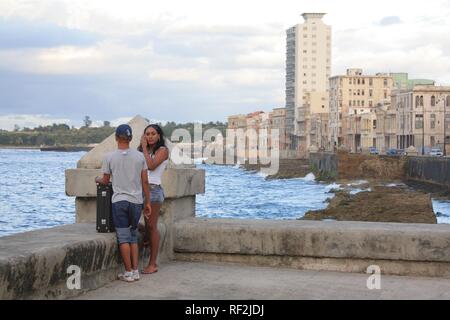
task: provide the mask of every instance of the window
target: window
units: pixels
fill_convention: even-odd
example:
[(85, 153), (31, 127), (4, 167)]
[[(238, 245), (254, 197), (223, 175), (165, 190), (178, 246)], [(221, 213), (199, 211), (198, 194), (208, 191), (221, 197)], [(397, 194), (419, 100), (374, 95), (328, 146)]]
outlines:
[(307, 38), (307, 34), (305, 34), (304, 33), (303, 38)]
[(430, 143), (432, 147), (435, 145), (435, 137), (434, 136), (430, 136)]
[(351, 86), (352, 82), (352, 79), (350, 77), (349, 79), (349, 83)]
[(364, 89), (361, 90), (361, 95), (365, 95)]
[(377, 121), (375, 120), (373, 120), (373, 129), (376, 129), (377, 127)]
[(369, 107), (372, 107), (373, 105), (373, 104), (372, 100), (369, 100)]
[(415, 129), (422, 129), (423, 127), (423, 115), (421, 114), (416, 114), (415, 117)]
[(358, 86), (360, 83), (360, 79), (358, 77), (357, 82)]
[(304, 51), (302, 52), (306, 54), (307, 52), (307, 50), (302, 50)]
[(432, 96), (431, 97), (431, 106), (435, 106), (436, 104), (436, 99), (434, 95)]
[(424, 106), (423, 101), (423, 96), (420, 96), (420, 106)]
[(358, 88), (357, 93), (358, 97), (360, 94), (360, 90)]
[(349, 100), (349, 106), (352, 106), (352, 102), (353, 101)]
[(365, 79), (363, 77), (362, 82), (363, 86), (365, 83)]
[(450, 107), (450, 95), (446, 97), (446, 106), (449, 107)]
[(384, 79), (383, 81), (384, 87), (387, 87), (388, 86), (388, 82), (387, 79)]
[(430, 117), (430, 128), (433, 129), (435, 128), (435, 122), (436, 116), (435, 114), (431, 114)]
[(369, 86), (373, 86), (373, 79), (371, 78), (369, 78)]
[(387, 92), (388, 91), (384, 90), (384, 99), (387, 99)]
[(365, 101), (363, 100), (361, 102), (363, 107), (365, 105)]
[(372, 97), (373, 95), (373, 90), (371, 89), (369, 89), (369, 97)]
[(421, 97), (417, 96), (415, 98), (415, 105), (417, 108), (420, 104), (420, 98)]

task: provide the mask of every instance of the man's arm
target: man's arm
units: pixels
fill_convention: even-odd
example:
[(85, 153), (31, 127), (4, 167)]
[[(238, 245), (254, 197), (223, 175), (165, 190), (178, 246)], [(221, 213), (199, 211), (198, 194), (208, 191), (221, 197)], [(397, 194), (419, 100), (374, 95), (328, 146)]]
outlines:
[(95, 178), (95, 182), (103, 185), (107, 185), (109, 184), (111, 175), (109, 174), (104, 173), (102, 178), (98, 176)]
[(142, 189), (144, 193), (145, 198), (144, 209), (144, 214), (145, 218), (149, 218), (151, 214), (151, 202), (149, 188), (149, 184), (148, 180), (147, 169), (145, 169), (141, 171), (141, 173)]
[(101, 171), (103, 174), (102, 178), (97, 176), (95, 179), (95, 182), (103, 185), (107, 185), (110, 183), (111, 173), (109, 157), (108, 155), (106, 156), (105, 156), (102, 162), (102, 166)]

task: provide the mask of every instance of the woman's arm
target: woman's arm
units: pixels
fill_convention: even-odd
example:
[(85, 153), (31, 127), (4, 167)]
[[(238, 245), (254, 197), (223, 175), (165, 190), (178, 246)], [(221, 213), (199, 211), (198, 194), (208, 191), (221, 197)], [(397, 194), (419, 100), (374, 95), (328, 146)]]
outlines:
[(145, 151), (143, 152), (148, 168), (148, 170), (154, 170), (164, 161), (168, 159), (168, 151), (167, 147), (161, 147), (156, 151), (155, 156), (152, 160), (149, 153)]

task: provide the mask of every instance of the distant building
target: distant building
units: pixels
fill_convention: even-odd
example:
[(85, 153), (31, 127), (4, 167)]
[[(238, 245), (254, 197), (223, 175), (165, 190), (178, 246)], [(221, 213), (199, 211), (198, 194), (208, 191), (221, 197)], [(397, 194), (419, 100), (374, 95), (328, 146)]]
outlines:
[[(334, 76), (329, 79), (330, 86), (329, 105), (329, 126), (328, 130), (329, 134), (327, 149), (331, 150), (340, 147), (355, 151), (362, 146), (361, 142), (362, 136), (361, 127), (358, 123), (364, 119), (368, 121), (367, 113), (375, 113), (375, 105), (384, 105), (390, 102), (390, 98), (393, 87), (393, 78), (389, 74), (383, 73), (378, 73), (375, 75), (364, 75), (362, 69), (348, 69), (346, 75)], [(367, 147), (372, 146), (373, 140), (369, 143), (369, 136), (373, 139), (373, 133), (364, 137)], [(364, 114), (364, 118), (357, 117)]]
[(412, 89), (395, 91), (392, 95), (392, 107), (396, 109), (397, 115), (397, 147), (403, 149), (413, 146), (421, 153), (427, 153), (430, 148), (437, 147), (444, 151), (444, 137), (445, 135), (446, 153), (449, 154), (450, 148), (450, 86), (420, 85), (415, 85)]
[(311, 129), (311, 115), (317, 113), (328, 113), (328, 81), (331, 71), (331, 27), (323, 23), (322, 18), (326, 13), (303, 13), (304, 23), (289, 28), (286, 32), (286, 128), (289, 139), (290, 149), (297, 150), (300, 156), (305, 154), (312, 142)]
[(404, 90), (412, 90), (415, 85), (434, 85), (435, 81), (434, 80), (426, 79), (409, 79), (408, 77), (408, 73), (390, 73), (389, 75), (393, 77), (394, 85), (395, 89)]
[[(279, 132), (279, 150), (282, 151), (288, 149), (288, 143), (286, 135), (286, 127), (285, 123), (286, 119), (286, 108), (274, 108), (269, 114), (270, 121), (271, 125), (271, 129), (277, 129)], [(272, 145), (272, 141), (270, 141), (270, 146), (273, 147)]]

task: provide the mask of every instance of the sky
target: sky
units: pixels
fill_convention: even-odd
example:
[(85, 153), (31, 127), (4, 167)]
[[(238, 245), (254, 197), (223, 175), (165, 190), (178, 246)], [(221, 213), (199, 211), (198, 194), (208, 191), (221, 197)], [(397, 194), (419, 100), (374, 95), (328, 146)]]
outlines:
[(116, 125), (139, 114), (153, 121), (226, 121), (229, 115), (261, 110), (265, 111), (284, 106), (285, 30), (303, 21), (302, 12), (325, 12), (324, 22), (332, 26), (332, 75), (342, 74), (350, 67), (362, 68), (368, 74), (379, 72), (408, 72), (411, 78), (435, 79), (438, 84), (450, 85), (450, 0), (409, 1), (395, 0), (360, 1), (354, 0), (329, 1), (281, 0), (276, 1), (236, 0), (221, 1), (183, 0), (150, 1), (136, 0), (0, 0), (0, 129), (12, 130), (15, 124), (29, 127), (58, 123), (80, 126), (86, 114), (99, 126), (106, 120)]

